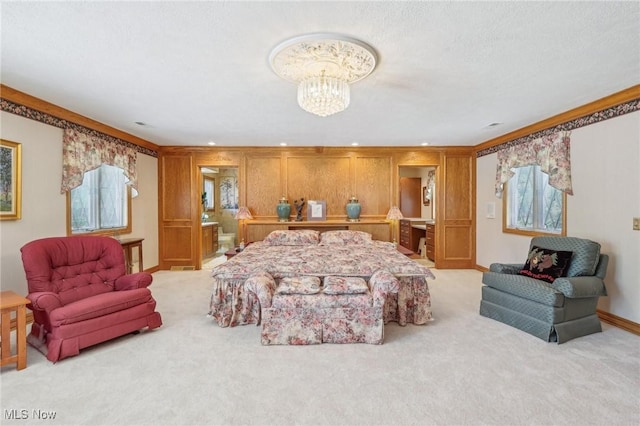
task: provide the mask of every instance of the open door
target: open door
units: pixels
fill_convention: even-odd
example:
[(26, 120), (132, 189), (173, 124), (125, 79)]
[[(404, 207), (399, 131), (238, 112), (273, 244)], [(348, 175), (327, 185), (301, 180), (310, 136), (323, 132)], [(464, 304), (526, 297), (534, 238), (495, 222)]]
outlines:
[(421, 178), (407, 177), (400, 177), (400, 203), (399, 207), (404, 217), (409, 218), (419, 218), (423, 215), (421, 214), (422, 198), (422, 191)]

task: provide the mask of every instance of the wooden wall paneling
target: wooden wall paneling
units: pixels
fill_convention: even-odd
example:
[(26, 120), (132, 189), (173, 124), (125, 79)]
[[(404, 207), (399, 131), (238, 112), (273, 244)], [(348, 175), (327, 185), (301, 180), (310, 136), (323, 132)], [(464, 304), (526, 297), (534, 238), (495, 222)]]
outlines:
[(354, 159), (353, 194), (358, 198), (361, 205), (361, 218), (385, 217), (390, 207), (390, 199), (392, 176), (392, 164), (390, 156), (379, 157), (371, 156), (356, 156)]
[(291, 204), (296, 199), (305, 198), (305, 200), (326, 200), (327, 218), (342, 219), (346, 218), (345, 206), (351, 195), (349, 182), (350, 174), (350, 158), (346, 156), (316, 156), (287, 156), (286, 175), (288, 197)]
[(445, 160), (445, 184), (446, 192), (444, 195), (444, 210), (446, 220), (470, 220), (472, 207), (470, 201), (472, 195), (469, 183), (471, 179), (470, 156), (461, 157), (457, 156), (447, 156)]
[(193, 167), (192, 157), (188, 155), (180, 156), (161, 156), (161, 170), (163, 177), (161, 191), (163, 202), (161, 206), (162, 217), (162, 221), (192, 221), (192, 202), (191, 191)]
[(437, 207), (436, 246), (436, 266), (440, 268), (472, 268), (475, 263), (475, 221), (474, 217), (475, 205), (474, 185), (475, 179), (475, 161), (470, 150), (466, 153), (445, 153), (443, 157), (443, 164), (440, 170), (440, 179), (441, 185), (437, 185), (438, 199), (442, 200)]
[(159, 210), (160, 214), (159, 227), (159, 269), (169, 269), (173, 266), (196, 266), (196, 258), (199, 229), (193, 225), (199, 221), (199, 211), (196, 207), (199, 200), (199, 193), (194, 197), (194, 177), (196, 173), (192, 155), (183, 153), (179, 155), (159, 155)]
[[(276, 208), (278, 201), (284, 194), (282, 191), (281, 156), (267, 156), (261, 157), (247, 156), (245, 169), (246, 175), (246, 202), (254, 218), (270, 218), (277, 219)], [(289, 200), (291, 204), (294, 200)]]
[(459, 225), (452, 223), (445, 224), (446, 230), (446, 237), (444, 240), (444, 246), (443, 257), (448, 261), (453, 260), (467, 262), (472, 256), (472, 234), (469, 229), (469, 225), (464, 221), (460, 221), (463, 222)]
[(162, 261), (166, 262), (160, 269), (170, 269), (171, 266), (187, 266), (195, 265), (195, 254), (193, 248), (194, 240), (192, 236), (193, 226), (168, 225), (163, 227), (161, 236), (164, 242), (161, 252), (162, 256)]
[[(328, 209), (327, 220), (345, 221), (346, 217), (345, 204), (352, 195), (358, 196), (363, 207), (362, 221), (384, 219), (390, 205), (398, 203), (398, 166), (437, 166), (439, 204), (436, 220), (444, 226), (437, 226), (436, 251), (442, 252), (443, 264), (436, 253), (436, 265), (441, 268), (474, 267), (466, 258), (475, 258), (475, 237), (473, 231), (473, 187), (475, 163), (470, 158), (471, 149), (460, 147), (417, 150), (406, 148), (301, 148), (289, 149), (241, 147), (223, 150), (199, 147), (163, 147), (159, 154), (160, 269), (168, 269), (172, 266), (198, 265), (201, 240), (199, 202), (200, 192), (197, 184), (200, 165), (238, 167), (240, 202), (249, 207), (258, 223), (247, 223), (247, 239), (251, 241), (262, 240), (272, 229), (288, 229), (288, 225), (276, 223), (275, 205), (283, 194), (292, 202), (298, 198), (326, 200)], [(362, 229), (381, 240), (391, 240), (390, 224), (356, 223), (352, 229)]]
[(387, 241), (391, 241), (391, 223), (379, 224), (373, 224), (353, 223), (349, 225), (349, 229), (352, 230), (366, 232), (371, 234), (373, 240)]

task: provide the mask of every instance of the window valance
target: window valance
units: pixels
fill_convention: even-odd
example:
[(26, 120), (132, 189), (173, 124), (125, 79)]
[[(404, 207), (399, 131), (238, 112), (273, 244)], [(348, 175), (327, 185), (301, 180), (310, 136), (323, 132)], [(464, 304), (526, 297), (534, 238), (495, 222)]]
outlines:
[(570, 146), (570, 135), (567, 131), (563, 135), (556, 133), (503, 149), (497, 152), (498, 162), (496, 176), (496, 196), (501, 197), (504, 185), (515, 173), (510, 169), (531, 165), (538, 165), (544, 173), (549, 175), (549, 184), (555, 188), (573, 196), (571, 177)]
[(68, 191), (81, 185), (85, 172), (93, 170), (104, 164), (115, 166), (124, 170), (124, 174), (129, 180), (128, 184), (137, 192), (137, 171), (136, 167), (137, 151), (129, 146), (112, 142), (93, 135), (81, 133), (74, 129), (65, 128), (63, 138), (63, 171), (61, 193)]

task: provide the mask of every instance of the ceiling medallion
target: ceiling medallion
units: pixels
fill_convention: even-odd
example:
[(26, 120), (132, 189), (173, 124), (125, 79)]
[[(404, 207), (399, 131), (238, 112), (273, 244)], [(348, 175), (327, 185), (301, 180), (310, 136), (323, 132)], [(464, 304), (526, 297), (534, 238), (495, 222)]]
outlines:
[(298, 103), (304, 110), (323, 117), (340, 112), (348, 107), (350, 100), (350, 84), (365, 78), (374, 70), (378, 58), (372, 47), (359, 40), (337, 34), (315, 33), (292, 38), (280, 44), (273, 49), (269, 57), (269, 61), (274, 72), (282, 78), (298, 84)]

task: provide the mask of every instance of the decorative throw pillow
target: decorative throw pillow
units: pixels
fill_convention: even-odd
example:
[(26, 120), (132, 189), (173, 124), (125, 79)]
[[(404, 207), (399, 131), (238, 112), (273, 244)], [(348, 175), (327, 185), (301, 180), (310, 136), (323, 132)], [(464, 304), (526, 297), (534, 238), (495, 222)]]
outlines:
[(272, 232), (264, 238), (263, 243), (274, 246), (290, 246), (313, 245), (317, 245), (319, 241), (319, 232), (316, 230), (277, 230)]
[(276, 294), (315, 294), (320, 292), (320, 280), (318, 277), (308, 276), (302, 277), (288, 277), (282, 278), (276, 289)]
[(551, 283), (557, 278), (565, 276), (568, 269), (573, 252), (569, 251), (560, 251), (532, 246), (531, 250), (528, 255), (528, 257), (523, 269), (519, 271), (519, 274)]
[(324, 278), (324, 282), (323, 293), (333, 295), (340, 294), (362, 294), (368, 292), (368, 287), (364, 279), (356, 277), (328, 276)]
[(364, 244), (370, 244), (372, 241), (372, 235), (369, 233), (361, 231), (339, 230), (327, 231), (320, 235), (320, 245), (341, 245)]

